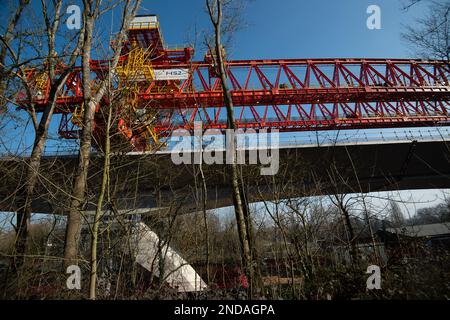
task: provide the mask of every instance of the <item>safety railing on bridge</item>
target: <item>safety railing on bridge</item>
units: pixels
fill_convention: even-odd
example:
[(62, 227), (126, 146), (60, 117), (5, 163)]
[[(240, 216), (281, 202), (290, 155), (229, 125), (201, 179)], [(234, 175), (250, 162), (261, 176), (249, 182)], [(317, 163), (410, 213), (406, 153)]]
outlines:
[(450, 130), (447, 128), (433, 128), (429, 129), (418, 129), (374, 130), (357, 130), (322, 132), (317, 131), (304, 134), (293, 134), (285, 135), (280, 132), (279, 141), (280, 147), (303, 146), (326, 146), (344, 144), (352, 144), (383, 143), (393, 143), (417, 141), (450, 141)]
[[(402, 129), (382, 129), (378, 130), (374, 129), (358, 130), (334, 131), (301, 132), (295, 133), (279, 133), (278, 140), (278, 144), (279, 148), (305, 147), (315, 147), (339, 145), (382, 143), (397, 143), (417, 141), (419, 142), (444, 141), (450, 141), (450, 127), (444, 127), (440, 128), (424, 128), (418, 129), (414, 128)], [(75, 142), (72, 144), (56, 145), (56, 144), (47, 145), (44, 150), (44, 156), (49, 157), (77, 157), (79, 150), (78, 146)], [(31, 145), (30, 147), (20, 150), (0, 150), (0, 158), (6, 159), (13, 157), (28, 157), (31, 153)], [(174, 144), (170, 142), (170, 137), (166, 148), (155, 153), (166, 153), (170, 151)], [(249, 139), (240, 139), (238, 143), (238, 148), (244, 148), (249, 147), (241, 143), (248, 143)], [(92, 153), (97, 153), (96, 149), (91, 149)], [(249, 136), (255, 136), (255, 133)]]

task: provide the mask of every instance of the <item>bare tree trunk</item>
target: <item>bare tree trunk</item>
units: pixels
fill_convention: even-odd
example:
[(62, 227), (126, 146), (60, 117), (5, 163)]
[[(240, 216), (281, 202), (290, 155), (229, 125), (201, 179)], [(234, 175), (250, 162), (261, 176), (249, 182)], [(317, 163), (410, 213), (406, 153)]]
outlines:
[(249, 286), (248, 295), (250, 299), (253, 295), (253, 280), (254, 276), (252, 258), (250, 247), (247, 222), (245, 216), (243, 199), (239, 182), (239, 172), (237, 162), (237, 158), (234, 131), (236, 129), (234, 117), (234, 108), (230, 91), (227, 84), (227, 79), (221, 41), (222, 6), (222, 0), (215, 0), (215, 5), (214, 10), (211, 6), (209, 0), (205, 0), (207, 5), (210, 17), (214, 27), (215, 49), (215, 61), (221, 81), (225, 107), (227, 111), (227, 128), (232, 130), (231, 140), (228, 145), (231, 146), (231, 156), (230, 175), (229, 175), (238, 230), (239, 237), (241, 245), (241, 254), (243, 265), (248, 281)]
[(87, 187), (87, 175), (89, 166), (93, 124), (97, 105), (103, 97), (106, 90), (106, 84), (111, 82), (112, 72), (116, 67), (119, 60), (121, 49), (121, 45), (128, 27), (129, 23), (136, 13), (140, 5), (141, 0), (135, 0), (132, 8), (130, 11), (130, 4), (133, 0), (127, 0), (124, 6), (122, 17), (122, 25), (117, 40), (118, 45), (114, 53), (108, 76), (99, 86), (98, 92), (92, 97), (90, 86), (90, 55), (94, 23), (99, 14), (99, 2), (97, 2), (95, 8), (92, 8), (93, 1), (87, 1), (85, 12), (86, 35), (90, 40), (85, 42), (83, 49), (83, 60), (82, 65), (84, 101), (85, 110), (84, 113), (82, 134), (80, 140), (80, 144), (79, 163), (77, 173), (75, 177), (67, 223), (64, 256), (65, 266), (72, 264), (77, 260), (79, 239), (81, 228), (81, 214), (85, 201), (85, 195)]
[(343, 199), (336, 195), (335, 198), (337, 202), (340, 211), (344, 219), (344, 223), (348, 233), (349, 242), (350, 248), (350, 252), (352, 260), (352, 265), (355, 266), (357, 265), (359, 260), (358, 257), (358, 253), (356, 245), (356, 240), (355, 235), (352, 224), (351, 225), (350, 215), (344, 203), (343, 204)]
[(96, 297), (97, 266), (97, 254), (98, 232), (101, 216), (103, 204), (103, 200), (109, 183), (110, 155), (110, 129), (112, 117), (112, 108), (110, 105), (108, 112), (108, 118), (106, 126), (105, 142), (104, 155), (104, 163), (102, 179), (99, 197), (98, 198), (97, 206), (93, 224), (92, 232), (91, 251), (91, 257), (90, 266), (91, 270), (90, 277), (90, 291), (89, 298), (95, 301)]
[[(26, 242), (28, 234), (28, 227), (32, 211), (31, 206), (35, 188), (38, 180), (41, 158), (44, 151), (45, 145), (50, 124), (56, 105), (56, 100), (67, 78), (70, 68), (75, 62), (83, 39), (82, 35), (79, 36), (77, 44), (72, 53), (67, 69), (56, 78), (55, 73), (57, 62), (57, 54), (55, 50), (55, 38), (59, 25), (62, 0), (58, 0), (55, 4), (54, 20), (51, 23), (47, 13), (47, 7), (43, 4), (43, 12), (46, 22), (46, 32), (48, 49), (47, 62), (47, 70), (50, 81), (50, 90), (47, 104), (38, 125), (34, 108), (30, 112), (32, 116), (35, 127), (35, 137), (31, 156), (27, 166), (26, 180), (24, 185), (19, 194), (19, 199), (20, 203), (17, 212), (16, 238), (15, 245), (14, 259), (13, 263), (16, 270), (23, 264), (23, 258), (26, 248)], [(31, 105), (33, 103), (29, 88), (27, 90)]]
[(210, 247), (209, 230), (207, 210), (207, 187), (205, 177), (203, 170), (202, 163), (200, 163), (199, 168), (201, 176), (202, 182), (202, 203), (203, 219), (205, 231), (205, 248), (206, 270), (206, 282), (209, 287), (210, 283)]
[[(80, 147), (78, 167), (76, 173), (68, 217), (66, 232), (66, 236), (64, 256), (65, 266), (67, 266), (75, 263), (78, 251), (78, 243), (81, 227), (81, 212), (84, 202), (84, 197), (87, 181), (87, 176), (90, 158), (91, 141), (91, 137), (96, 105), (91, 99), (90, 74), (90, 61), (92, 41), (92, 37), (94, 25), (94, 15), (89, 18), (85, 19), (85, 35), (86, 39), (83, 45), (82, 64), (82, 82), (84, 98), (84, 109), (83, 126), (80, 141)], [(91, 13), (91, 8), (87, 5), (84, 16), (87, 17), (86, 12)]]
[(20, 192), (19, 198), (21, 203), (16, 213), (17, 221), (15, 229), (16, 231), (16, 236), (13, 265), (15, 270), (18, 270), (21, 266), (23, 264), (29, 225), (32, 211), (32, 201), (34, 190), (38, 180), (40, 164), (46, 141), (50, 123), (56, 102), (56, 92), (52, 99), (53, 101), (48, 108), (49, 110), (42, 117), (35, 138), (31, 156), (27, 166), (26, 181)]

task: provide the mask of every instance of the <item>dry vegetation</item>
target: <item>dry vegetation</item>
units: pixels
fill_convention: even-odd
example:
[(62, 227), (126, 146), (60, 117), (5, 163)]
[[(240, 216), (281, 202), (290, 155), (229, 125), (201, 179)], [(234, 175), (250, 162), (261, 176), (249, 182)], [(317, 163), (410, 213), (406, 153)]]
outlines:
[[(94, 35), (96, 19), (116, 6), (103, 7), (95, 0), (85, 1), (84, 14), (91, 16), (78, 32), (64, 35), (61, 31), (65, 9), (61, 0), (43, 1), (42, 12), (33, 12), (28, 1), (10, 1), (9, 24), (1, 30), (1, 74), (0, 137), (2, 145), (8, 145), (6, 132), (31, 120), (33, 142), (26, 156), (15, 156), (10, 148), (5, 147), (0, 167), (0, 203), (2, 210), (15, 212), (17, 219), (6, 213), (0, 227), (0, 293), (4, 299), (169, 299), (182, 298), (203, 299), (261, 298), (278, 299), (450, 299), (450, 240), (432, 243), (427, 238), (385, 232), (387, 228), (434, 223), (447, 223), (450, 231), (450, 199), (443, 197), (441, 205), (418, 211), (416, 215), (406, 218), (394, 200), (387, 198), (373, 206), (370, 195), (348, 188), (346, 178), (350, 175), (332, 164), (320, 171), (299, 156), (294, 167), (281, 167), (277, 177), (258, 177), (257, 168), (233, 164), (227, 169), (189, 165), (174, 167), (167, 158), (158, 155), (126, 156), (128, 143), (115, 134), (115, 115), (120, 113), (126, 89), (113, 89), (114, 77), (107, 75), (99, 90), (91, 93), (89, 81), (83, 83), (86, 109), (82, 118), (79, 154), (71, 159), (58, 155), (45, 158), (45, 145), (53, 141), (49, 133), (57, 96), (67, 75), (54, 71), (62, 61), (69, 69), (82, 59), (84, 76), (90, 74), (88, 53), (103, 50)], [(133, 255), (133, 228), (142, 221), (159, 236), (158, 253), (163, 261), (166, 246), (170, 246), (192, 265), (208, 285), (207, 291), (194, 293), (179, 293), (164, 281), (167, 271), (161, 263), (157, 266), (159, 276), (135, 263)], [(51, 95), (41, 119), (32, 105), (27, 111), (29, 119), (17, 118), (15, 96), (19, 89), (32, 95), (32, 83), (24, 78), (26, 68), (46, 68), (50, 75)], [(227, 32), (238, 28), (222, 20), (220, 6), (227, 8), (231, 1), (206, 1), (215, 31), (209, 47), (223, 80), (223, 93), (227, 91), (220, 26), (225, 22)], [(96, 103), (105, 95), (109, 102), (99, 113), (106, 119), (105, 140), (92, 154), (92, 129)], [(382, 290), (366, 290), (367, 266), (380, 265), (382, 274)], [(80, 266), (82, 274), (81, 290), (68, 290), (66, 268), (71, 263)], [(140, 2), (128, 0), (119, 6), (124, 27), (137, 12)], [(21, 20), (36, 19), (36, 15), (49, 16), (30, 34)], [(215, 209), (223, 198), (217, 196), (226, 186), (229, 209)], [(228, 128), (234, 128), (232, 100), (225, 98), (228, 114)], [(120, 50), (116, 49), (106, 57), (117, 63)], [(47, 212), (45, 222), (36, 219), (36, 212)], [(119, 43), (125, 32), (125, 27), (118, 33)]]

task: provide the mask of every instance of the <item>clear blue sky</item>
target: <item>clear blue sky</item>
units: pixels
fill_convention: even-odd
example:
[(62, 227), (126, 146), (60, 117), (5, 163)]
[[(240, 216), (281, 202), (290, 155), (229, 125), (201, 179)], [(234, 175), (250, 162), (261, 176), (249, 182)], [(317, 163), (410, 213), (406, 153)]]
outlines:
[[(232, 47), (231, 58), (236, 59), (266, 58), (363, 57), (390, 57), (394, 58), (413, 57), (413, 53), (401, 39), (401, 33), (404, 29), (402, 25), (413, 24), (416, 17), (424, 12), (426, 6), (418, 5), (406, 12), (402, 8), (403, 0), (317, 0), (313, 1), (291, 0), (280, 1), (268, 0), (256, 0), (254, 1), (244, 1), (246, 7), (243, 13), (244, 23), (248, 25), (236, 34)], [(178, 44), (195, 39), (195, 30), (199, 33), (209, 27), (209, 21), (204, 8), (204, 0), (194, 0), (154, 1), (144, 0), (141, 13), (158, 14), (166, 42), (170, 44)], [(370, 4), (377, 4), (381, 9), (382, 30), (369, 30), (366, 26), (366, 21), (369, 15), (365, 12)], [(201, 43), (201, 34), (197, 41)], [(199, 58), (204, 54), (199, 52)]]
[[(415, 19), (424, 14), (429, 0), (424, 0), (424, 4), (419, 4), (406, 11), (401, 6), (409, 0), (286, 0), (282, 1), (268, 0), (241, 0), (246, 5), (242, 15), (245, 27), (235, 35), (231, 52), (231, 58), (236, 59), (266, 58), (365, 57), (386, 57), (397, 58), (414, 57), (413, 51), (401, 40), (401, 33), (404, 29), (404, 25), (414, 25)], [(143, 0), (139, 14), (158, 14), (166, 43), (175, 45), (197, 41), (197, 58), (202, 59), (204, 52), (201, 46), (203, 32), (211, 26), (205, 8), (205, 0)], [(114, 17), (109, 13), (105, 14), (101, 22), (97, 24), (99, 34), (103, 36), (108, 35), (112, 22), (114, 31), (118, 29), (120, 6), (114, 10)], [(366, 26), (366, 21), (369, 15), (366, 11), (368, 6), (374, 4), (381, 8), (382, 30), (369, 30)], [(41, 10), (40, 1), (32, 1), (32, 10), (37, 18), (43, 19), (39, 14)], [(8, 13), (8, 7), (4, 7), (0, 15), (3, 24)], [(66, 0), (64, 4), (81, 4), (81, 0)], [(36, 26), (36, 20), (21, 22)], [(107, 47), (108, 40), (102, 46)]]

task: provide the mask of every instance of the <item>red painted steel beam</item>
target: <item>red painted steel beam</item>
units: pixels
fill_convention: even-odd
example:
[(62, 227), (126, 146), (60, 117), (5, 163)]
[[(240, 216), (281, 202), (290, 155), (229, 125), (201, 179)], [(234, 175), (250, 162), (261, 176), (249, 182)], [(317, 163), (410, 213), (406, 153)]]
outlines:
[[(243, 60), (227, 62), (227, 75), (235, 108), (237, 126), (241, 128), (266, 129), (278, 129), (282, 131), (293, 131), (426, 126), (450, 125), (450, 64), (444, 61), (397, 59), (283, 59), (279, 60)], [(141, 83), (139, 108), (158, 110), (158, 120), (153, 124), (160, 135), (165, 137), (178, 128), (193, 129), (193, 121), (202, 121), (204, 129), (225, 129), (226, 123), (223, 96), (219, 79), (211, 63), (197, 62), (186, 64), (178, 63), (154, 65), (154, 69), (187, 68), (189, 76), (180, 82), (178, 87), (162, 93), (153, 91), (159, 81)], [(78, 130), (70, 121), (70, 113), (83, 102), (80, 69), (76, 67), (69, 77), (57, 102), (56, 113), (64, 114), (59, 127), (62, 137), (76, 138)], [(100, 78), (107, 72), (107, 64), (102, 61), (92, 61), (93, 73)], [(33, 101), (37, 110), (42, 111), (47, 102), (46, 91)], [(17, 100), (24, 109), (30, 104), (23, 95)], [(97, 131), (101, 129), (101, 117), (98, 117)]]
[[(281, 131), (293, 131), (428, 126), (450, 125), (450, 67), (448, 61), (412, 59), (275, 59), (226, 61), (228, 83), (235, 108), (237, 127), (251, 129), (277, 129)], [(167, 136), (177, 128), (193, 129), (194, 121), (202, 121), (204, 129), (216, 129), (221, 130), (226, 128), (226, 114), (221, 84), (211, 58), (206, 55), (204, 61), (192, 62), (193, 48), (170, 49), (165, 46), (159, 26), (143, 24), (138, 27), (134, 25), (128, 32), (128, 40), (123, 43), (121, 61), (126, 61), (129, 52), (135, 44), (150, 51), (153, 67), (156, 71), (167, 69), (185, 69), (187, 76), (173, 81), (156, 80), (139, 83), (138, 102), (137, 108), (149, 109), (156, 118), (152, 125), (160, 136)], [(77, 67), (72, 69), (57, 101), (55, 113), (62, 114), (59, 131), (64, 138), (74, 138), (78, 136), (79, 129), (71, 120), (72, 112), (83, 103), (81, 68)], [(24, 93), (18, 93), (17, 102), (20, 108), (34, 107), (37, 112), (43, 112), (48, 102), (49, 85), (36, 88), (32, 104)], [(108, 72), (109, 61), (93, 59), (90, 63), (94, 81), (104, 79)], [(104, 118), (98, 113), (95, 118), (94, 135), (100, 145), (104, 135)], [(29, 70), (26, 79), (33, 85), (39, 75), (40, 70)], [(125, 109), (121, 125), (130, 117), (129, 111)], [(131, 137), (126, 133), (127, 139), (142, 138), (138, 132)], [(104, 98), (99, 104), (98, 109), (109, 102)]]
[[(284, 122), (259, 122), (237, 123), (236, 126), (241, 129), (268, 130), (272, 130), (276, 129), (280, 132), (292, 132), (311, 131), (318, 130), (323, 131), (328, 130), (363, 129), (388, 128), (420, 127), (437, 126), (446, 126), (450, 125), (450, 121), (449, 117), (436, 117), (433, 119), (426, 117), (406, 119), (391, 117), (392, 118), (376, 119), (342, 120), (294, 121)], [(190, 130), (194, 130), (194, 123), (185, 125), (159, 126), (154, 127), (161, 137), (168, 136), (176, 130), (181, 129)], [(202, 130), (217, 130), (221, 131), (226, 129), (226, 123), (203, 123)]]
[[(450, 73), (449, 63), (442, 61), (435, 61), (400, 59), (390, 60), (380, 59), (287, 59), (285, 60), (252, 60), (228, 61), (227, 66), (233, 100), (236, 105), (247, 106), (261, 104), (317, 103), (390, 101), (403, 100), (433, 100), (445, 101), (450, 99), (450, 89), (449, 85)], [(178, 91), (163, 93), (152, 93), (153, 82), (143, 87), (140, 94), (143, 108), (175, 108), (181, 105), (195, 107), (199, 104), (203, 107), (216, 107), (223, 104), (223, 97), (218, 80), (213, 71), (213, 65), (203, 62), (195, 62), (191, 64), (155, 65), (154, 69), (188, 68), (190, 76), (181, 85)], [(57, 102), (59, 105), (70, 106), (78, 105), (82, 99), (82, 90), (75, 91), (68, 86)], [(105, 64), (93, 63), (94, 72), (101, 74), (101, 70), (106, 68)], [(34, 101), (38, 110), (48, 102), (45, 97)], [(284, 80), (284, 86), (280, 89), (280, 74)], [(80, 82), (82, 77), (74, 76), (70, 78)], [(81, 82), (74, 87), (81, 87)], [(73, 73), (79, 73), (78, 69)], [(249, 81), (253, 76), (253, 82)]]
[[(419, 100), (446, 101), (450, 100), (450, 90), (446, 89), (420, 88), (415, 89), (409, 88), (331, 88), (327, 89), (317, 88), (297, 89), (283, 90), (279, 89), (267, 90), (232, 90), (231, 94), (233, 102), (236, 106), (269, 105), (306, 104), (316, 103), (357, 102), (375, 102), (373, 101), (385, 102), (401, 100)], [(149, 101), (149, 103), (142, 103), (140, 107), (147, 108), (157, 108), (162, 109), (173, 108), (177, 108), (181, 105), (192, 106), (201, 105), (207, 108), (214, 107), (218, 107), (223, 105), (223, 96), (222, 91), (212, 91), (191, 93), (143, 94), (140, 96), (143, 101)]]

